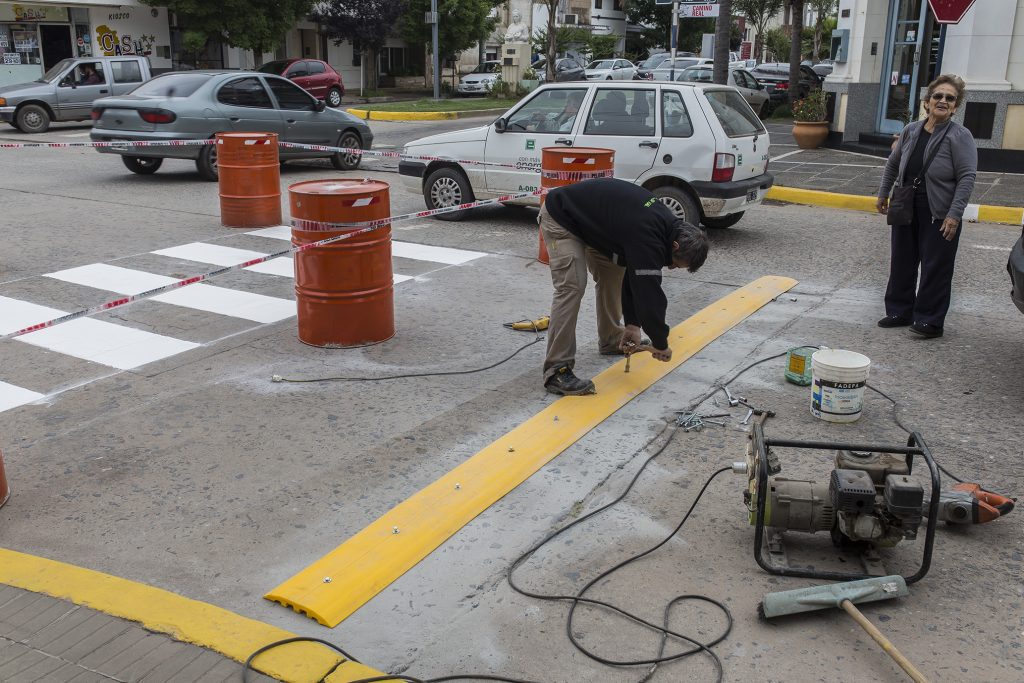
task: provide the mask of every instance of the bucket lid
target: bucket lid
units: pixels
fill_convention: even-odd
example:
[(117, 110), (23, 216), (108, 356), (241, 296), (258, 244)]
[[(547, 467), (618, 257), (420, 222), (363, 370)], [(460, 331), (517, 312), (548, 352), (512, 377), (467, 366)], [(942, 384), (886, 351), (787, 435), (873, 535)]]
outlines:
[(302, 181), (289, 186), (289, 192), (299, 194), (322, 195), (357, 195), (381, 192), (389, 190), (389, 183), (373, 179), (353, 179), (341, 178), (339, 179), (317, 180)]
[(834, 368), (849, 369), (857, 369), (870, 366), (870, 359), (866, 356), (857, 352), (839, 349), (822, 349), (815, 352), (812, 356), (812, 363), (827, 365)]

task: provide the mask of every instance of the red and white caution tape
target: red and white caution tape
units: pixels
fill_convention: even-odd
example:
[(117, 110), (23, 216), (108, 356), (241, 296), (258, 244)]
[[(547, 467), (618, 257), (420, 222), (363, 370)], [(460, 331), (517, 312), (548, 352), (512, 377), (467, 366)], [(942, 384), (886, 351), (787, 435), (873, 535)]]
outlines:
[(280, 142), (281, 147), (322, 151), (355, 155), (363, 155), (388, 158), (397, 158), (405, 160), (442, 161), (464, 164), (509, 168), (528, 171), (532, 170), (528, 165), (498, 162), (488, 162), (480, 160), (454, 159), (450, 157), (413, 155), (400, 152), (375, 150), (366, 150), (358, 148), (345, 148), (322, 145), (315, 145), (286, 142)]
[(349, 232), (262, 256), (237, 264), (221, 268), (199, 275), (187, 278), (140, 293), (115, 299), (95, 306), (83, 309), (0, 336), (0, 340), (9, 339), (124, 306), (190, 285), (202, 282), (224, 274), (253, 266), (274, 259), (341, 241), (373, 231), (395, 222), (467, 209), (541, 194), (537, 191), (520, 193), (444, 208), (404, 214), (358, 223), (318, 223), (309, 221), (293, 220), (293, 226), (301, 230), (314, 232), (358, 228)]
[(614, 177), (614, 172), (611, 168), (606, 170), (598, 171), (541, 171), (541, 177), (548, 179), (579, 181), (596, 178)]
[(190, 140), (144, 141), (136, 141), (124, 140), (100, 142), (85, 141), (81, 142), (41, 143), (0, 143), (0, 149), (47, 148), (84, 148), (140, 146), (155, 147), (188, 146), (201, 146), (215, 143), (215, 139), (195, 139)]

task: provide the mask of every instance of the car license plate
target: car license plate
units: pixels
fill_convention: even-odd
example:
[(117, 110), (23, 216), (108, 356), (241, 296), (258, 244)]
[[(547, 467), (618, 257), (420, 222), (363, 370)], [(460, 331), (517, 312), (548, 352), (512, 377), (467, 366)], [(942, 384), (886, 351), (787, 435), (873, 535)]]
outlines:
[(756, 189), (748, 192), (746, 196), (746, 203), (756, 202), (758, 198), (758, 192)]

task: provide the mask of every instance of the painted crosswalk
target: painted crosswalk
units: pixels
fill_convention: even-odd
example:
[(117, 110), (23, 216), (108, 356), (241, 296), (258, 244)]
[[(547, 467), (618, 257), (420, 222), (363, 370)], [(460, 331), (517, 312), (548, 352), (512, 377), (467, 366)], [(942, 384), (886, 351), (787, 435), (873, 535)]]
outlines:
[[(215, 342), (225, 337), (192, 339), (177, 326), (169, 336), (148, 330), (168, 331), (162, 321), (176, 316), (158, 316), (143, 330), (132, 326), (133, 322), (113, 322), (92, 318), (82, 318), (14, 338), (21, 344), (70, 357), (81, 376), (70, 377), (58, 387), (34, 385), (54, 382), (51, 378), (20, 380), (7, 376), (10, 370), (0, 364), (0, 412), (51, 398), (68, 386), (78, 386), (108, 375), (110, 370), (132, 370)], [(193, 311), (200, 326), (214, 321), (200, 319), (205, 315), (242, 325), (275, 323), (295, 316), (296, 306), (292, 291), (273, 284), (283, 278), (295, 278), (293, 258), (282, 257), (241, 270), (253, 273), (227, 286), (198, 283), (152, 297), (146, 301)], [(106, 263), (94, 263), (44, 274), (49, 281), (124, 295), (135, 295), (179, 281), (182, 265), (174, 260), (228, 267), (274, 252), (274, 248), (265, 251), (203, 242), (194, 242), (150, 252), (142, 270)], [(0, 294), (0, 335), (62, 316), (81, 305), (81, 292), (67, 299), (77, 303), (58, 308)], [(487, 255), (481, 252), (401, 242), (392, 242), (393, 257), (437, 264), (429, 273), (449, 267), (462, 265)], [(291, 229), (286, 225), (244, 233), (252, 237), (291, 240)], [(416, 279), (411, 275), (394, 273), (395, 285)], [(289, 298), (264, 294), (258, 290), (280, 295), (287, 291)], [(422, 266), (413, 271), (423, 274)]]

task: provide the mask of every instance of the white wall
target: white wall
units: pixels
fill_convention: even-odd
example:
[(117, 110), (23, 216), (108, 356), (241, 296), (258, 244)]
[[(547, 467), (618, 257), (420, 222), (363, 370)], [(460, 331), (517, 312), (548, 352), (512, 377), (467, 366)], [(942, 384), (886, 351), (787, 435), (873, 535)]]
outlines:
[(1016, 15), (1014, 23), (1013, 33), (1006, 73), (1006, 79), (1014, 90), (1024, 90), (1024, 0), (1018, 0)]
[[(998, 2), (976, 2), (958, 25), (950, 25), (947, 30), (941, 68), (944, 73), (955, 73), (964, 78), (969, 89), (992, 90), (1010, 90), (1011, 84), (1007, 78), (1009, 57), (1016, 30), (1015, 21), (1020, 3), (1012, 0), (1002, 0)], [(1018, 42), (1022, 37), (1018, 33)]]
[(160, 8), (129, 6), (103, 8), (92, 7), (89, 11), (93, 43), (93, 55), (138, 54), (148, 56), (154, 69), (169, 69), (172, 65), (171, 59), (159, 55), (164, 54), (163, 48), (169, 48), (170, 40), (167, 10)]
[[(833, 73), (826, 79), (830, 82), (880, 82), (881, 72), (886, 46), (886, 38), (885, 34), (889, 4), (889, 0), (839, 0), (839, 16), (837, 28), (850, 30), (850, 42), (847, 62), (836, 64)], [(850, 17), (841, 16), (846, 9), (850, 10)], [(872, 43), (875, 43), (875, 55), (871, 54)]]

